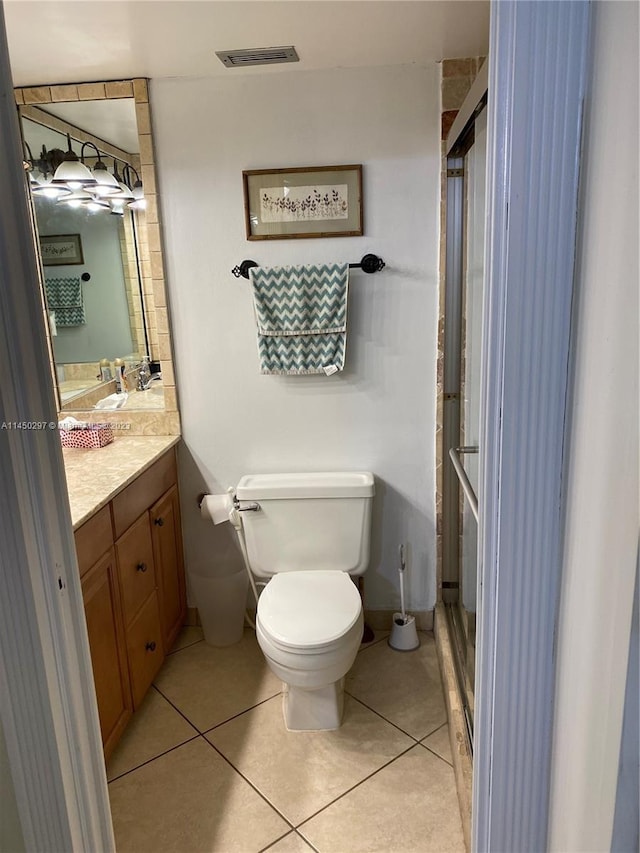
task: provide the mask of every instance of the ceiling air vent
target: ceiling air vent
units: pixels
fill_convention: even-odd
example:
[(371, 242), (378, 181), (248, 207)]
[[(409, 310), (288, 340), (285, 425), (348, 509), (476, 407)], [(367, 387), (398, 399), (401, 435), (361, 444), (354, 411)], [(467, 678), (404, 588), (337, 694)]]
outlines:
[(216, 54), (225, 66), (231, 68), (291, 62), (295, 62), (299, 61), (299, 56), (293, 46), (286, 46), (282, 47), (275, 47), (221, 51), (216, 51)]

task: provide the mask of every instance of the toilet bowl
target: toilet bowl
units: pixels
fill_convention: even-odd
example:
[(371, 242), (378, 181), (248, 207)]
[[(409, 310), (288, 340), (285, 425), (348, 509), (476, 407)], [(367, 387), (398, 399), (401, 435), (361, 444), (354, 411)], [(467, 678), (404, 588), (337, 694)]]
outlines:
[(256, 635), (269, 667), (284, 683), (283, 710), (286, 728), (291, 731), (333, 730), (339, 727), (342, 719), (344, 677), (353, 664), (362, 638), (363, 616), (360, 596), (349, 575), (337, 570), (307, 570), (278, 573), (268, 584), (259, 599), (256, 617)]

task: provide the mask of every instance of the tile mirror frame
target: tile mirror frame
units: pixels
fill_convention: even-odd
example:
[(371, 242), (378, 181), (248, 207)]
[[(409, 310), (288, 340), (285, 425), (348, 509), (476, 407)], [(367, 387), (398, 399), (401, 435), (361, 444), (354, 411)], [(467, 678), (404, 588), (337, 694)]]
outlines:
[[(154, 353), (161, 366), (164, 394), (164, 408), (155, 410), (134, 409), (93, 410), (94, 401), (86, 395), (84, 405), (71, 410), (65, 407), (62, 416), (73, 415), (86, 420), (88, 410), (92, 412), (91, 419), (120, 425), (132, 434), (153, 434), (180, 435), (180, 427), (171, 344), (167, 301), (155, 161), (147, 78), (16, 88), (14, 92), (17, 107), (41, 107), (45, 109), (48, 104), (128, 98), (134, 100), (139, 142), (140, 169), (147, 206), (143, 216), (139, 216), (142, 234), (145, 230), (147, 240), (141, 239), (141, 263), (145, 317)], [(47, 319), (45, 315), (51, 362), (51, 367), (57, 394), (56, 372)], [(98, 398), (112, 392), (108, 382), (98, 386), (97, 394)]]

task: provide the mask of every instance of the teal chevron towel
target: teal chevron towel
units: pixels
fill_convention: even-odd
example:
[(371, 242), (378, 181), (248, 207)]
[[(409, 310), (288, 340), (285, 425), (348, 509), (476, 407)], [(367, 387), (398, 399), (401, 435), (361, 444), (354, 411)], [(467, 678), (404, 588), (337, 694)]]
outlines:
[(62, 277), (60, 278), (46, 278), (45, 285), (48, 309), (55, 312), (56, 327), (65, 327), (81, 325), (86, 323), (83, 300), (81, 281), (79, 277)]
[(348, 263), (267, 268), (257, 267), (249, 269), (258, 331), (258, 344), (261, 374), (331, 374), (343, 369), (345, 361), (348, 284)]

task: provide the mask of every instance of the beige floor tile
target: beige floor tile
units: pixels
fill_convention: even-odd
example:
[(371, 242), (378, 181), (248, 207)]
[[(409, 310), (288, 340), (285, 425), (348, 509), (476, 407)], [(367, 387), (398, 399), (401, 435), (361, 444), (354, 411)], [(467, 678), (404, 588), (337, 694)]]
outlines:
[(424, 853), (464, 853), (464, 844), (452, 768), (417, 744), (413, 749), (374, 775), (299, 828), (299, 832), (321, 853)]
[(391, 649), (387, 642), (381, 642), (359, 653), (346, 681), (346, 691), (354, 696), (417, 739), (422, 739), (446, 722), (446, 711), (434, 639), (431, 634), (420, 632), (421, 646), (412, 652), (401, 652)]
[(197, 732), (153, 687), (147, 694), (141, 706), (134, 714), (123, 736), (107, 764), (107, 778), (112, 779), (136, 767), (170, 749), (196, 736)]
[(344, 718), (341, 728), (332, 732), (288, 732), (285, 728), (282, 713), (282, 697), (277, 697), (208, 733), (207, 737), (231, 762), (295, 826), (411, 746), (412, 740), (351, 697), (346, 697)]
[(202, 627), (191, 626), (184, 626), (177, 638), (170, 652), (171, 653), (178, 651), (197, 642), (204, 641), (204, 635)]
[(111, 783), (109, 789), (117, 853), (251, 853), (256, 853), (286, 833), (289, 826), (201, 737), (178, 748)]
[(296, 832), (292, 832), (267, 849), (264, 853), (313, 853), (313, 848), (308, 845)]
[(390, 632), (385, 630), (374, 630), (374, 639), (367, 643), (362, 643), (360, 646), (359, 651), (362, 651), (371, 647), (389, 636)]
[(453, 764), (449, 735), (449, 730), (448, 725), (444, 725), (426, 738), (420, 742), (434, 752), (450, 764)]
[(224, 648), (214, 648), (204, 643), (197, 643), (168, 656), (155, 682), (158, 688), (200, 731), (204, 731), (278, 693), (281, 689), (281, 683), (269, 670), (256, 640), (254, 632), (247, 630), (241, 642)]

